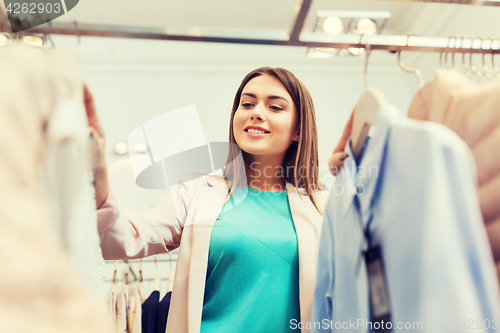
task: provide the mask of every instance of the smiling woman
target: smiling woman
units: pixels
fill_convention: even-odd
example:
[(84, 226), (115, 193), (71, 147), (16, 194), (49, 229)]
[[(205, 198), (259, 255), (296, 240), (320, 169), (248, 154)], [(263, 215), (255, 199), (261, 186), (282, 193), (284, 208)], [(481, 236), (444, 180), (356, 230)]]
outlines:
[[(106, 259), (122, 259), (139, 258), (180, 248), (167, 326), (167, 332), (269, 332), (284, 332), (293, 331), (292, 321), (309, 321), (314, 287), (323, 207), (329, 194), (318, 183), (318, 149), (315, 113), (311, 96), (302, 82), (290, 72), (282, 68), (263, 67), (250, 72), (242, 81), (236, 93), (230, 118), (229, 142), (230, 146), (227, 163), (221, 176), (206, 175), (180, 183), (167, 195), (145, 212), (119, 211), (112, 193), (108, 195), (107, 172), (102, 166), (96, 172), (96, 197), (103, 254)], [(102, 134), (90, 93), (86, 90), (89, 123), (100, 128), (93, 130), (94, 141), (103, 145)], [(102, 206), (97, 198), (105, 198)], [(261, 310), (262, 304), (266, 304), (266, 311)]]
[[(318, 208), (312, 193), (320, 189), (318, 181), (318, 150), (316, 122), (313, 102), (309, 92), (305, 86), (295, 75), (283, 68), (262, 67), (250, 72), (243, 80), (236, 94), (231, 115), (229, 141), (241, 149), (245, 165), (246, 177), (250, 187), (267, 191), (284, 190), (287, 181), (291, 183), (296, 187), (304, 189), (313, 204)], [(227, 162), (237, 160), (238, 151), (233, 151)], [(241, 167), (236, 163), (228, 164), (230, 173), (238, 174), (230, 166)], [(267, 172), (276, 176), (270, 178), (261, 171), (270, 169), (274, 172)]]

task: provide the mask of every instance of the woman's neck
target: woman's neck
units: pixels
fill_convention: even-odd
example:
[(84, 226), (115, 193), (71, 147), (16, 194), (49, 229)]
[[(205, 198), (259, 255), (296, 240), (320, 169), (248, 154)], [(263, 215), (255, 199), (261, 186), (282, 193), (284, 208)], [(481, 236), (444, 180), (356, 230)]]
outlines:
[(268, 192), (281, 191), (286, 189), (285, 174), (286, 170), (283, 170), (282, 164), (284, 156), (265, 157), (263, 156), (251, 156), (250, 160), (251, 160), (249, 167), (249, 175), (247, 179), (248, 186), (255, 189)]

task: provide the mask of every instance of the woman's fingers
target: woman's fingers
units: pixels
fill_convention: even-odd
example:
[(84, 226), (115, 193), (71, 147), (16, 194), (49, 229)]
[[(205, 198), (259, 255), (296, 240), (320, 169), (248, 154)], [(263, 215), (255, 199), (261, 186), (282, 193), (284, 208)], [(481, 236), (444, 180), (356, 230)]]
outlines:
[(104, 137), (104, 132), (100, 123), (100, 121), (96, 112), (93, 96), (85, 83), (83, 83), (84, 103), (88, 120), (89, 126), (93, 127), (100, 135), (100, 136)]
[(89, 146), (90, 152), (90, 160), (93, 170), (96, 170), (105, 166), (106, 162), (105, 161), (105, 139), (101, 135), (95, 128), (90, 126), (89, 128), (90, 144), (89, 142), (90, 148)]
[(330, 171), (332, 175), (336, 176), (343, 165), (344, 161), (347, 157), (347, 153), (341, 152), (337, 152), (332, 154), (328, 162)]
[(348, 155), (343, 151), (346, 145), (348, 140), (351, 135), (353, 119), (354, 111), (353, 111), (348, 121), (345, 126), (341, 137), (339, 141), (334, 149), (332, 154), (328, 162), (330, 171), (335, 177), (338, 172), (343, 165), (343, 162)]
[(353, 119), (354, 111), (352, 111), (351, 115), (347, 122), (345, 126), (341, 137), (337, 145), (334, 149), (333, 153), (341, 152), (343, 151), (348, 140), (351, 135)]

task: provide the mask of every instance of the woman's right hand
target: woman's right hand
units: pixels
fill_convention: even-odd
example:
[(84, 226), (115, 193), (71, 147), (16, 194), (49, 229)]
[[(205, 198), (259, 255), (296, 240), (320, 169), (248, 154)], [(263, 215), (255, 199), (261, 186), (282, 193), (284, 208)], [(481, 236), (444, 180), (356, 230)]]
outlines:
[(86, 84), (84, 82), (83, 87), (85, 108), (89, 125), (90, 147), (90, 160), (94, 177), (96, 201), (96, 208), (100, 208), (108, 196), (109, 190), (109, 182), (107, 173), (107, 169), (105, 157), (105, 135), (99, 119), (95, 109), (95, 103), (92, 95)]

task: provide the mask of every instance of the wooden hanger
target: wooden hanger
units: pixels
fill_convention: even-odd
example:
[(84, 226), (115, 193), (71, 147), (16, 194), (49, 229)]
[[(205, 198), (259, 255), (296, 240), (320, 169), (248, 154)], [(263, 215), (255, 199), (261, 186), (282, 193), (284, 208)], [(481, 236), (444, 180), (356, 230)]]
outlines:
[(366, 42), (366, 56), (364, 72), (365, 85), (366, 91), (361, 97), (356, 106), (354, 111), (351, 141), (351, 147), (353, 151), (354, 157), (357, 161), (359, 157), (366, 140), (370, 128), (375, 122), (380, 108), (387, 104), (387, 101), (384, 95), (380, 90), (373, 88), (368, 88), (367, 79), (368, 62), (370, 53), (370, 44)]

